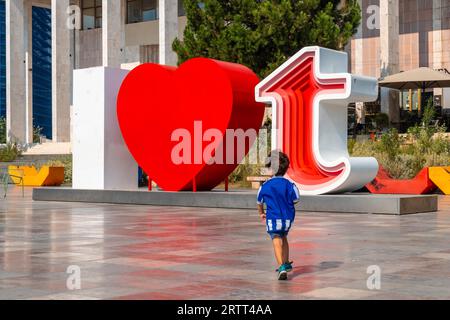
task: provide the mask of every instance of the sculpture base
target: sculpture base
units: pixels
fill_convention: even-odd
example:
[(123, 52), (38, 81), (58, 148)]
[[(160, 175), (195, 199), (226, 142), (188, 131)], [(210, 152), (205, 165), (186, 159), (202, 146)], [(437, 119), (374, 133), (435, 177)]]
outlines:
[[(127, 191), (105, 190), (79, 190), (68, 188), (34, 188), (33, 193), (33, 200), (40, 201), (79, 202), (142, 205), (169, 206), (198, 207), (240, 209), (256, 209), (256, 192), (248, 190), (225, 192), (221, 191), (201, 192), (194, 193), (190, 192), (165, 192), (157, 191), (149, 192), (145, 190)], [(319, 212), (354, 213), (364, 213), (398, 215), (438, 211), (438, 195), (377, 195), (365, 193), (346, 193), (348, 194), (311, 196), (301, 196), (301, 202), (297, 205), (298, 211)]]

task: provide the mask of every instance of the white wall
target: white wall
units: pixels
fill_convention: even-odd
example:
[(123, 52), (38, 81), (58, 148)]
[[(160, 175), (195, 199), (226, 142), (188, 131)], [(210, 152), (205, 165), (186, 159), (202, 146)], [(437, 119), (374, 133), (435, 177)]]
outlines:
[(100, 190), (108, 189), (133, 190), (137, 188), (138, 182), (138, 166), (129, 152), (124, 141), (119, 127), (116, 110), (116, 102), (120, 86), (128, 71), (114, 68), (100, 67), (74, 70), (74, 95), (73, 118), (73, 189)]

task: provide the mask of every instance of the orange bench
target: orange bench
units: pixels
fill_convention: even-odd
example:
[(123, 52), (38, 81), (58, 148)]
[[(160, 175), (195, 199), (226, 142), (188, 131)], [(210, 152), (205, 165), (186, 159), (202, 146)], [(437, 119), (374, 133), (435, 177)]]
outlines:
[(64, 181), (64, 167), (57, 167), (43, 166), (39, 171), (33, 166), (8, 166), (8, 172), (10, 176), (13, 183), (17, 185), (22, 184), (25, 186), (60, 186)]

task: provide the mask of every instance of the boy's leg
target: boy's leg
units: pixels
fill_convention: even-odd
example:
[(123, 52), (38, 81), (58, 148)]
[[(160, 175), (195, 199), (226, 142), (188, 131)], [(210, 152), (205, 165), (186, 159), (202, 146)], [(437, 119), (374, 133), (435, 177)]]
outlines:
[(283, 262), (281, 263), (288, 263), (290, 262), (289, 257), (289, 246), (287, 236), (286, 236), (282, 238), (282, 256)]
[(280, 265), (284, 264), (283, 257), (283, 240), (281, 237), (275, 236), (272, 240), (274, 249), (275, 257), (277, 261), (278, 265)]

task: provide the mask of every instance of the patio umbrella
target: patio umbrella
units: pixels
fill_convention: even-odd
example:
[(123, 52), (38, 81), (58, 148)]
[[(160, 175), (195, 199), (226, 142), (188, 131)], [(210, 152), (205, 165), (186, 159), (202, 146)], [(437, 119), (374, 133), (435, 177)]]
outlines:
[[(379, 81), (379, 86), (386, 87), (399, 90), (410, 89), (418, 89), (423, 91), (428, 88), (437, 88), (450, 87), (450, 74), (440, 71), (438, 71), (425, 67), (415, 69), (411, 70), (385, 77), (384, 79)], [(419, 109), (421, 106), (421, 99), (419, 99)]]

